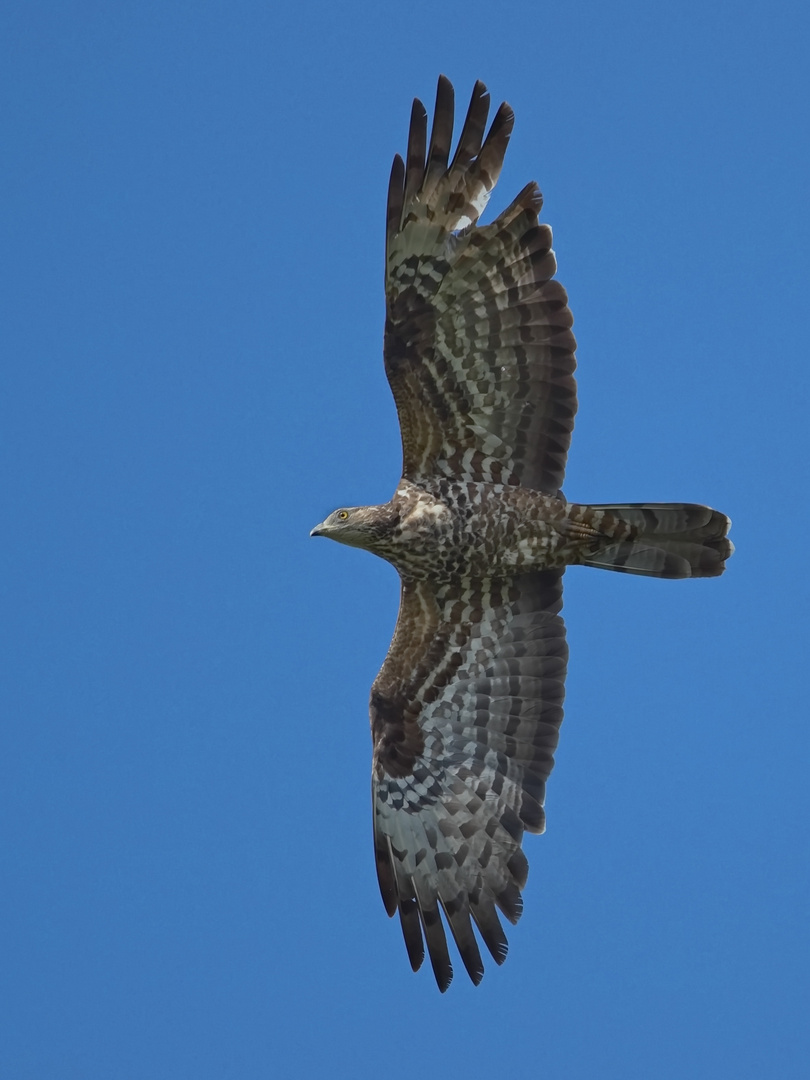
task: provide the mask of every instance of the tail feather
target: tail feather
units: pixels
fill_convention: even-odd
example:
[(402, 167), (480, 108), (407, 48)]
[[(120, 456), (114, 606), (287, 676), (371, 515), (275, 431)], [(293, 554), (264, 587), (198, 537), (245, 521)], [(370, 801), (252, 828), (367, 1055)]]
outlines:
[(727, 535), (731, 522), (727, 516), (706, 506), (694, 504), (648, 504), (608, 504), (588, 507), (593, 513), (592, 523), (604, 538), (605, 543), (583, 557), (582, 564), (622, 572), (664, 578), (713, 577), (723, 573), (726, 560), (735, 550)]

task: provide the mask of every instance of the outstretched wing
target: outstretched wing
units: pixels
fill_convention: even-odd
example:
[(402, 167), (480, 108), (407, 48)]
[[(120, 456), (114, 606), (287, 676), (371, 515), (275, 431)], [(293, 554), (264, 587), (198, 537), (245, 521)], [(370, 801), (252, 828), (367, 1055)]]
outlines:
[(567, 654), (563, 620), (561, 570), (530, 574), (508, 581), (464, 581), (436, 588), (429, 583), (403, 583), (400, 611), (392, 646), (370, 694), (374, 750), (373, 785), (375, 850), (379, 883), (388, 915), (398, 911), (411, 964), (415, 971), (424, 959), (423, 935), (439, 987), (443, 992), (453, 978), (440, 909), (444, 913), (470, 978), (477, 984), (484, 972), (472, 922), (498, 964), (506, 957), (507, 943), (495, 908), (513, 923), (520, 917), (528, 866), (520, 846), (524, 830), (543, 831), (545, 781), (551, 771), (562, 715)]
[(517, 484), (554, 494), (561, 488), (576, 406), (574, 339), (565, 289), (552, 279), (556, 269), (550, 227), (537, 223), (542, 197), (535, 183), (529, 184), (491, 225), (476, 225), (499, 176), (515, 116), (509, 106), (502, 103), (484, 140), (489, 95), (483, 83), (477, 82), (453, 161), (448, 166), (453, 124), (454, 100), (452, 84), (442, 75), (439, 80), (432, 134), (427, 145), (427, 113), (419, 100), (413, 104), (406, 163), (396, 156), (389, 185), (386, 244), (386, 303), (385, 366), (398, 411), (403, 447), (403, 476), (416, 482), (439, 475), (456, 479)]

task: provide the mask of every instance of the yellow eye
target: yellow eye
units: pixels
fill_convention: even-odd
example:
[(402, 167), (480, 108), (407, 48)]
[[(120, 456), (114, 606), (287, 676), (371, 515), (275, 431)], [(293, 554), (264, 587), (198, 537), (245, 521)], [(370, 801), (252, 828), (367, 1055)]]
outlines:
[(337, 518), (342, 521), (347, 519), (349, 515), (347, 510), (340, 510), (337, 514)]

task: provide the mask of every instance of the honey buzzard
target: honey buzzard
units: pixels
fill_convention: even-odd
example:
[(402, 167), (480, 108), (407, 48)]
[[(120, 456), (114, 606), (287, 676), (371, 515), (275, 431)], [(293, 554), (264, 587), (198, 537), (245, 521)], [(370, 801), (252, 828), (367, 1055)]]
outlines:
[(440, 76), (429, 142), (426, 110), (418, 99), (413, 104), (406, 160), (395, 156), (388, 191), (385, 269), (386, 313), (384, 362), (399, 416), (403, 449), (402, 479), (386, 505), (337, 509), (311, 533), (370, 551), (392, 562), (401, 576), (401, 603), (391, 648), (370, 692), (374, 840), (379, 883), (388, 915), (398, 911), (411, 966), (418, 970), (427, 950), (440, 991), (449, 987), (452, 971), (441, 911), (471, 979), (477, 985), (484, 971), (473, 923), (497, 964), (503, 963), (508, 947), (497, 911), (513, 924), (520, 916), (528, 866), (521, 847), (523, 832), (544, 830), (544, 794), (562, 719), (567, 650), (561, 610), (563, 568), (576, 564), (662, 578), (717, 577), (732, 551), (725, 514), (694, 504), (583, 505), (569, 502), (560, 491), (576, 407), (575, 344), (566, 292), (556, 280), (551, 230), (537, 221), (543, 198), (533, 182), (489, 226), (477, 224), (501, 170), (515, 115), (502, 103), (484, 139), (490, 95), (478, 81), (452, 161), (453, 87)]

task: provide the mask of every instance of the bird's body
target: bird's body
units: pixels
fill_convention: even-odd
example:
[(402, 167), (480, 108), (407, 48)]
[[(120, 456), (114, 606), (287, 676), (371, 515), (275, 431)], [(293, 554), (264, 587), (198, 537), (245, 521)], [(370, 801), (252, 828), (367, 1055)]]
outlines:
[(382, 528), (365, 547), (393, 564), (402, 575), (412, 580), (446, 581), (462, 576), (500, 576), (521, 570), (565, 565), (574, 553), (575, 540), (568, 527), (568, 505), (563, 498), (503, 485), (438, 479), (418, 486), (403, 480), (389, 504), (368, 508), (368, 519), (380, 522)]
[(731, 548), (728, 517), (707, 507), (689, 503), (583, 505), (569, 502), (560, 491), (576, 405), (574, 342), (566, 293), (556, 281), (550, 229), (536, 218), (543, 199), (531, 183), (491, 225), (476, 225), (500, 171), (514, 117), (507, 104), (500, 107), (484, 140), (489, 94), (478, 82), (452, 162), (453, 90), (442, 76), (429, 144), (424, 106), (414, 102), (406, 161), (395, 157), (389, 190), (386, 239), (385, 366), (398, 410), (403, 449), (403, 475), (389, 504), (338, 509), (312, 532), (368, 550), (393, 563), (401, 578), (400, 610), (391, 647), (370, 694), (375, 855), (383, 900), (389, 915), (398, 911), (412, 967), (419, 968), (427, 948), (440, 990), (446, 989), (453, 975), (440, 913), (444, 915), (472, 981), (479, 982), (484, 971), (472, 924), (498, 963), (506, 956), (506, 940), (495, 909), (514, 923), (518, 918), (528, 866), (520, 846), (524, 830), (542, 832), (544, 796), (562, 717), (567, 651), (561, 610), (563, 570), (573, 564), (657, 577), (713, 577), (722, 573)]
[[(646, 572), (658, 577), (709, 576), (717, 572), (728, 553), (726, 516), (693, 504), (598, 506), (570, 503), (561, 494), (549, 495), (518, 486), (438, 478), (418, 485), (403, 479), (389, 504), (344, 510), (357, 531), (356, 540), (345, 533), (341, 542), (364, 548), (388, 561), (408, 580), (440, 583), (467, 578), (497, 578), (579, 564), (589, 564), (621, 545), (648, 550), (638, 537), (652, 538), (658, 533), (656, 565)], [(685, 559), (663, 559), (663, 533), (694, 533), (699, 522), (702, 527), (705, 566), (687, 566)], [(660, 522), (664, 511), (676, 520)], [(670, 547), (683, 542), (670, 537)]]

